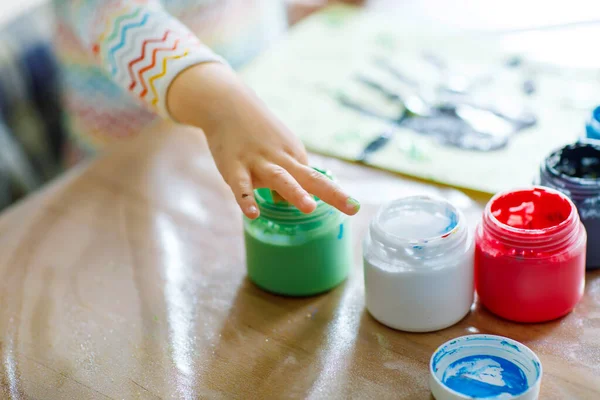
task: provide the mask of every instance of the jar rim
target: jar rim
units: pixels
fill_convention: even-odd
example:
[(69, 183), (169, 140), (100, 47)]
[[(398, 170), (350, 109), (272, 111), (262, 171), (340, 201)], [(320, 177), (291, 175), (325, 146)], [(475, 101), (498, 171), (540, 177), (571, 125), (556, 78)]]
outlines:
[(582, 139), (574, 143), (566, 145), (553, 151), (544, 161), (542, 165), (553, 177), (560, 179), (570, 184), (578, 186), (581, 189), (586, 190), (584, 189), (600, 190), (600, 178), (593, 178), (577, 177), (561, 173), (556, 167), (562, 158), (562, 153), (565, 151), (589, 148), (596, 151), (600, 154), (600, 142), (596, 143), (597, 141), (585, 139)]
[(335, 210), (333, 207), (315, 196), (313, 196), (317, 206), (313, 212), (309, 213), (304, 213), (294, 206), (289, 204), (278, 204), (273, 202), (264, 196), (264, 193), (270, 191), (270, 189), (260, 188), (262, 189), (256, 189), (254, 195), (260, 212), (260, 216), (271, 221), (279, 223), (297, 224), (317, 222)]
[[(487, 204), (484, 213), (483, 224), (496, 230), (507, 234), (513, 239), (517, 238), (526, 241), (549, 238), (562, 234), (573, 229), (579, 221), (579, 218), (576, 206), (570, 198), (560, 191), (552, 188), (538, 186), (509, 190), (497, 193)], [(493, 214), (492, 209), (493, 204), (499, 199), (511, 193), (526, 192), (531, 192), (536, 190), (543, 191), (557, 196), (566, 201), (570, 208), (569, 214), (564, 220), (557, 224), (546, 228), (530, 229), (514, 227), (502, 222)]]
[[(382, 205), (376, 215), (371, 222), (371, 233), (379, 241), (395, 247), (403, 247), (409, 245), (422, 244), (427, 243), (427, 246), (434, 246), (446, 238), (455, 234), (461, 227), (463, 218), (461, 212), (453, 205), (445, 199), (424, 195), (418, 195), (405, 197), (391, 201)], [(419, 238), (409, 238), (400, 236), (386, 231), (382, 225), (382, 219), (385, 213), (394, 207), (403, 204), (408, 204), (413, 203), (424, 202), (433, 203), (437, 205), (444, 206), (450, 213), (454, 220), (453, 227), (445, 233)]]
[[(294, 206), (288, 203), (283, 204), (274, 202), (271, 195), (270, 199), (266, 197), (267, 193), (272, 193), (272, 190), (268, 188), (259, 188), (254, 190), (254, 196), (260, 212), (260, 216), (277, 223), (290, 224), (300, 224), (317, 222), (322, 219), (335, 212), (335, 208), (314, 195), (312, 196), (316, 203), (316, 207), (314, 211), (308, 214), (304, 213)], [(316, 167), (311, 167), (316, 171), (322, 174), (330, 180), (336, 181), (330, 171), (321, 169)]]

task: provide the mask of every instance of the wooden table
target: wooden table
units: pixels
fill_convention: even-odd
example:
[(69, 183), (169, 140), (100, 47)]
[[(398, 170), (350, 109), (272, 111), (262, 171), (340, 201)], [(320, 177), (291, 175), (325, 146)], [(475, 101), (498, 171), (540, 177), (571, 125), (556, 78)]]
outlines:
[(442, 195), (465, 211), (472, 224), (476, 222), (482, 206), (457, 190), (437, 187), (335, 160), (315, 156), (313, 162), (334, 170), (346, 187), (364, 203), (360, 214), (352, 220), (355, 244), (355, 266), (348, 281), (328, 294), (306, 299), (283, 298), (265, 293), (249, 283), (245, 276), (241, 215), (216, 170), (197, 131), (159, 125), (154, 132), (72, 173), (0, 216), (0, 341), (2, 398), (45, 399), (300, 398), (429, 399), (428, 361), (435, 348), (450, 338), (473, 333), (490, 333), (508, 336), (529, 345), (540, 356), (545, 371), (542, 388), (542, 399), (600, 399), (600, 272), (588, 273), (585, 297), (570, 316), (548, 324), (522, 325), (500, 320), (479, 307), (455, 327), (431, 334), (406, 334), (389, 329), (373, 320), (365, 309), (360, 243), (368, 222), (381, 202), (404, 195), (423, 193)]

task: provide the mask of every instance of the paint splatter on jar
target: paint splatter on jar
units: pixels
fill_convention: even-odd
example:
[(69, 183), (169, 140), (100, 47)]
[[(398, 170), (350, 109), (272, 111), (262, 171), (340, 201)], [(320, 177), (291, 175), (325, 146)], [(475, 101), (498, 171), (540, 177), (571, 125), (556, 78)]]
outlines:
[(552, 320), (563, 316), (571, 311), (583, 296), (585, 279), (586, 233), (573, 202), (563, 193), (549, 188), (533, 187), (534, 188), (499, 193), (490, 200), (485, 209), (482, 221), (476, 230), (475, 271), (475, 286), (481, 304), (498, 316), (518, 322), (540, 322)]
[(452, 325), (461, 320), (469, 311), (473, 301), (473, 239), (463, 214), (447, 201), (423, 196), (401, 198), (383, 206), (371, 223), (363, 245), (366, 298), (366, 306), (371, 315), (383, 324), (402, 331), (422, 332), (439, 330)]
[(549, 155), (541, 165), (539, 176), (539, 184), (559, 190), (566, 194), (576, 205), (581, 219), (587, 231), (588, 241), (586, 261), (588, 270), (600, 268), (600, 247), (596, 244), (600, 243), (600, 142), (588, 141), (582, 141), (562, 148)]
[[(352, 241), (347, 217), (328, 204), (315, 197), (317, 204), (316, 211), (305, 215), (295, 207), (285, 202), (275, 201), (272, 192), (268, 189), (257, 189), (254, 194), (261, 214), (257, 220), (244, 219), (245, 242), (248, 276), (258, 287), (273, 293), (290, 296), (310, 296), (327, 291), (335, 287), (347, 278), (353, 264)], [(329, 173), (319, 171), (326, 175), (331, 178)]]

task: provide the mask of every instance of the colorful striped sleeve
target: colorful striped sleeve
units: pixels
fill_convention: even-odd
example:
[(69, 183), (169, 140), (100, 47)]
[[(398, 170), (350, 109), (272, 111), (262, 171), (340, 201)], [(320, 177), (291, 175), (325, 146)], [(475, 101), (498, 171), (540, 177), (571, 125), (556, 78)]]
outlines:
[(117, 84), (164, 117), (170, 118), (166, 105), (166, 94), (171, 83), (178, 74), (191, 66), (205, 62), (225, 62), (200, 41), (195, 35), (180, 22), (165, 11), (157, 0), (66, 0), (70, 22), (81, 41), (96, 57), (98, 61)]

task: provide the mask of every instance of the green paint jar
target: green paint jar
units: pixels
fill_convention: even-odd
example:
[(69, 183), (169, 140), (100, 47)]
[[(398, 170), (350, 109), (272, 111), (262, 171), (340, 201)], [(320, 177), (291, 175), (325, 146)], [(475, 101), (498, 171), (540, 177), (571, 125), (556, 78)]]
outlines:
[(244, 219), (245, 242), (248, 274), (251, 281), (264, 290), (282, 295), (293, 296), (310, 296), (330, 290), (346, 279), (353, 264), (352, 243), (346, 216), (328, 204), (316, 198), (317, 208), (312, 214), (305, 214), (287, 203), (274, 203), (270, 189), (259, 189), (254, 192), (261, 214), (256, 220)]

